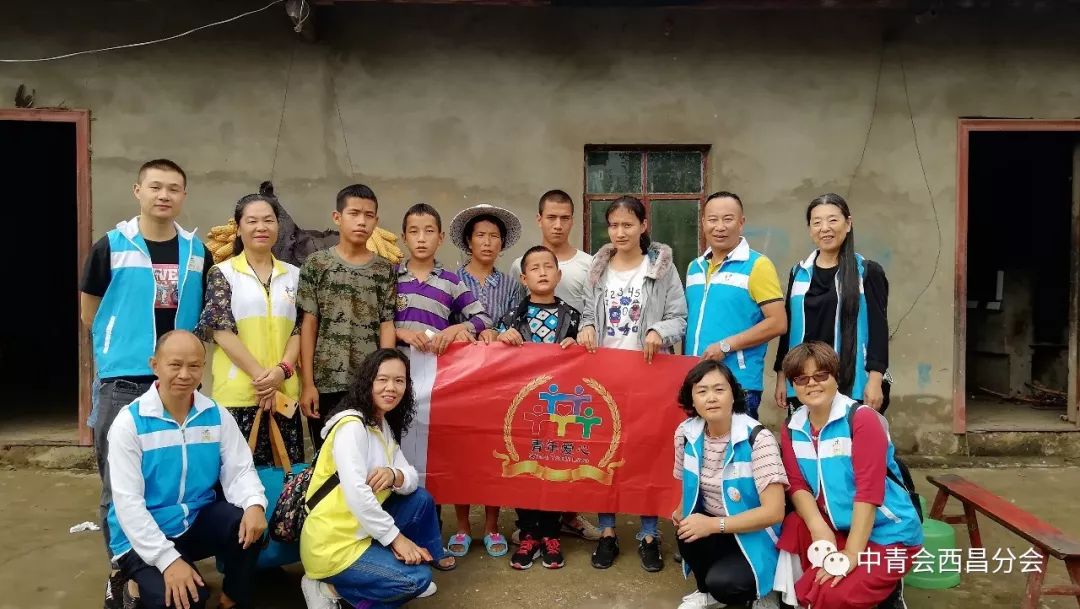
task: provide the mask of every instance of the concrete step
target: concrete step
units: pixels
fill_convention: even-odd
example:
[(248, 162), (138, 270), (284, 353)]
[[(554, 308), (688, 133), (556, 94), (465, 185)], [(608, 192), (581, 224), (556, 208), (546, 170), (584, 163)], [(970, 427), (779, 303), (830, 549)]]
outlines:
[(1022, 456), (1037, 457), (1056, 457), (1072, 460), (1080, 460), (1080, 432), (1074, 431), (970, 431), (963, 437), (967, 456), (987, 456), (1010, 457)]

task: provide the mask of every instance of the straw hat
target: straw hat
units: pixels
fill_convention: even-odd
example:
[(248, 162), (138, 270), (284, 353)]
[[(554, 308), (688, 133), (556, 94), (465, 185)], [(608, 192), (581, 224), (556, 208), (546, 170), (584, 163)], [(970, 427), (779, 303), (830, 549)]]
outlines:
[(515, 214), (503, 208), (488, 204), (479, 204), (460, 211), (451, 221), (449, 229), (450, 237), (455, 246), (464, 252), (470, 252), (464, 233), (467, 224), (473, 219), (479, 216), (489, 215), (498, 218), (505, 226), (506, 231), (503, 240), (502, 248), (506, 250), (513, 246), (521, 236), (521, 223)]

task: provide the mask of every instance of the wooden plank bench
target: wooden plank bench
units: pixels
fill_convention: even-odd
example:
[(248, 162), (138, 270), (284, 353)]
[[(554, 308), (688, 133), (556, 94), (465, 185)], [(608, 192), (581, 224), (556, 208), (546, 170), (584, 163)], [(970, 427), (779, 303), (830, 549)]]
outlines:
[[(951, 524), (963, 524), (967, 527), (971, 547), (983, 548), (977, 517), (979, 511), (1027, 541), (1040, 551), (1041, 561), (1038, 571), (1028, 573), (1026, 590), (1020, 609), (1037, 609), (1041, 595), (1075, 596), (1080, 605), (1080, 543), (1057, 528), (993, 493), (959, 476), (950, 474), (926, 477), (929, 482), (939, 488), (928, 517)], [(1044, 587), (1043, 583), (1048, 565), (1051, 556), (1064, 562), (1072, 584)], [(943, 516), (944, 508), (950, 496), (958, 499), (963, 505), (963, 515)]]

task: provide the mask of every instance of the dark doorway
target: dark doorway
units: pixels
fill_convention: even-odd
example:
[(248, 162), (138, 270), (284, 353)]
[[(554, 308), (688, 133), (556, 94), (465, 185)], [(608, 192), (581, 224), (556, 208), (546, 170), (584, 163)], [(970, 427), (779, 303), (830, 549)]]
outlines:
[(79, 411), (79, 335), (77, 281), (77, 262), (79, 254), (79, 210), (76, 123), (72, 122), (0, 120), (0, 184), (5, 185), (6, 269), (6, 293), (0, 304), (4, 324), (0, 325), (0, 368), (11, 382), (0, 413), (0, 427), (7, 441), (17, 443), (21, 435), (36, 441), (72, 441)]
[(1078, 140), (1076, 134), (1056, 132), (1002, 132), (972, 132), (970, 144), (967, 270), (967, 331), (966, 368), (967, 426), (970, 431), (1074, 429), (1065, 419), (1071, 369), (1069, 358), (1072, 214), (1074, 151)]

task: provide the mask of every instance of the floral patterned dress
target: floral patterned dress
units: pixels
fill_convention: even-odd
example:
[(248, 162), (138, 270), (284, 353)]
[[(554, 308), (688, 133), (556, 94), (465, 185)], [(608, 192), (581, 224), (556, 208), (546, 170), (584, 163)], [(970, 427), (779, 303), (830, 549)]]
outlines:
[[(231, 309), (232, 293), (231, 287), (224, 275), (218, 268), (214, 267), (209, 271), (206, 281), (205, 304), (195, 333), (203, 340), (212, 343), (214, 331), (227, 331), (238, 333), (237, 325)], [(275, 412), (274, 417), (281, 431), (289, 458), (295, 463), (304, 461), (304, 445), (301, 414), (298, 408), (291, 419)], [(253, 455), (255, 466), (274, 465), (270, 444), (270, 427), (265, 418), (260, 424), (255, 449)], [(253, 405), (242, 407), (229, 407), (244, 437), (249, 437), (255, 418), (258, 406)], [(291, 335), (299, 335), (302, 317), (299, 313)]]

